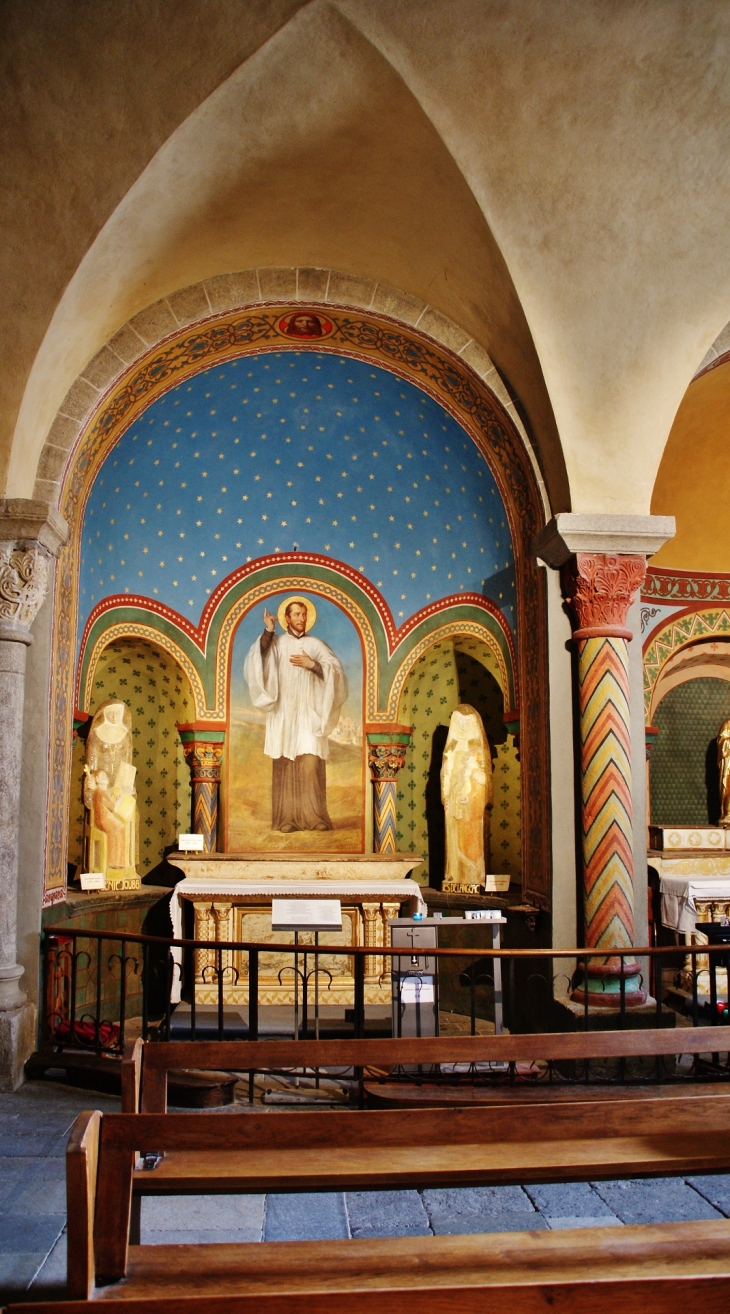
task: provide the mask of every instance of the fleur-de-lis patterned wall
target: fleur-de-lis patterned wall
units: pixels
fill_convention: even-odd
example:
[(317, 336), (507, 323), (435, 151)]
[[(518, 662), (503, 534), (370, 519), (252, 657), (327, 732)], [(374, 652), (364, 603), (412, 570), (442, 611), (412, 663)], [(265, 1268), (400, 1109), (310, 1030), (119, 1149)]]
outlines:
[[(193, 720), (193, 699), (187, 678), (170, 656), (142, 640), (122, 639), (107, 648), (100, 659), (94, 682), (91, 713), (107, 698), (116, 698), (130, 706), (133, 722), (133, 763), (137, 769), (136, 784), (140, 826), (139, 874), (146, 875), (161, 861), (165, 847), (173, 843), (181, 830), (186, 831), (190, 824), (191, 793), (190, 770), (185, 761), (177, 724)], [(72, 776), (72, 803), (70, 823), (69, 861), (73, 864), (82, 862), (83, 812), (82, 791), (84, 744), (80, 739), (74, 745)]]
[(483, 644), (467, 639), (437, 643), (422, 656), (410, 672), (401, 701), (400, 721), (413, 727), (412, 744), (403, 770), (399, 773), (397, 800), (397, 839), (399, 850), (423, 853), (429, 857), (413, 875), (424, 884), (439, 885), (443, 874), (443, 816), (440, 801), (440, 767), (450, 715), (459, 703), (469, 703), (477, 709), (484, 723), (493, 757), (494, 783), (494, 805), (491, 818), (491, 871), (506, 873), (519, 880), (521, 869), (521, 808), (520, 765), (512, 736), (508, 734), (503, 724), (504, 698), (494, 674), (488, 668), (489, 656)]

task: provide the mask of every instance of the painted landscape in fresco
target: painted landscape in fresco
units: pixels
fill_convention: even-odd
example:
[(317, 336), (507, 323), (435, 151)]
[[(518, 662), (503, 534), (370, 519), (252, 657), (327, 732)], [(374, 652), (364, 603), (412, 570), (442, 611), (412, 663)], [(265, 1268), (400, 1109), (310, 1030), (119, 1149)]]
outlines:
[(275, 594), (248, 614), (239, 626), (234, 643), (231, 668), (230, 725), (228, 740), (225, 799), (227, 852), (364, 852), (364, 754), (362, 720), (362, 655), (359, 637), (353, 623), (336, 605), (323, 598), (304, 593), (297, 596), (309, 601), (316, 614), (316, 622), (307, 632), (330, 648), (347, 680), (347, 697), (329, 718), (336, 723), (328, 737), (329, 756), (326, 762), (326, 811), (333, 829), (300, 829), (285, 831), (272, 825), (274, 760), (264, 752), (268, 712), (253, 704), (252, 683), (256, 697), (255, 679), (249, 666), (249, 682), (244, 677), (244, 663), (253, 646), (255, 650), (265, 629), (264, 611), (277, 618), (274, 634), (278, 637), (285, 633), (278, 615), (291, 594)]

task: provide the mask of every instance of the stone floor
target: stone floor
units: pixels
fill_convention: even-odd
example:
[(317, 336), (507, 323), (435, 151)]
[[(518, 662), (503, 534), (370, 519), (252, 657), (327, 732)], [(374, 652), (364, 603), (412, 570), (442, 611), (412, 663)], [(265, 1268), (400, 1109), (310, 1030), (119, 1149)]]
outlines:
[[(223, 1197), (199, 1197), (143, 1202), (142, 1244), (396, 1236), (575, 1227), (730, 1217), (730, 1174), (690, 1178), (468, 1189)], [(91, 1107), (111, 1111), (119, 1108), (118, 1099), (50, 1083), (32, 1082), (13, 1095), (0, 1095), (0, 1300), (33, 1300), (65, 1294), (65, 1199), (64, 1154), (69, 1129), (78, 1111)]]

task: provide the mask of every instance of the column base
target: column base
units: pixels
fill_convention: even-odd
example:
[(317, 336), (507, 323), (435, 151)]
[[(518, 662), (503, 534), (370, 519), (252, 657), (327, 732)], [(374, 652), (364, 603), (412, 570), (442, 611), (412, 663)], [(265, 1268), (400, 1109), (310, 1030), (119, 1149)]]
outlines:
[(26, 1001), (17, 1008), (4, 1010), (0, 1010), (0, 1092), (9, 1093), (16, 1090), (22, 1085), (24, 1078), (24, 1064), (35, 1049), (36, 1035), (36, 1009), (33, 1003)]
[(644, 1005), (647, 1001), (647, 993), (640, 986), (641, 969), (636, 962), (622, 962), (616, 956), (601, 963), (593, 963), (584, 969), (585, 974), (582, 984), (576, 987), (571, 994), (571, 1000), (584, 1006), (586, 999), (590, 1007), (600, 1008), (621, 1009), (621, 977), (624, 981), (624, 996), (626, 1008), (634, 1008)]

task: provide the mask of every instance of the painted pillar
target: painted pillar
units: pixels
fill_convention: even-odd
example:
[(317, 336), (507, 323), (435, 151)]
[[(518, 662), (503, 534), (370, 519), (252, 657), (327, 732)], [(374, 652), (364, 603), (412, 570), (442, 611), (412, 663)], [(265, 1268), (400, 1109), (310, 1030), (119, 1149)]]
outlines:
[[(646, 574), (645, 556), (579, 552), (562, 569), (563, 592), (575, 622), (573, 637), (577, 650), (577, 687), (579, 718), (585, 947), (627, 950), (634, 942), (633, 836), (631, 730), (628, 643), (633, 635), (627, 624), (629, 607)], [(621, 973), (620, 959), (610, 955), (604, 960), (591, 960), (583, 983), (572, 997), (582, 1003), (587, 989), (589, 1005), (617, 1007)], [(625, 960), (623, 969), (627, 1007), (645, 1002), (646, 994), (639, 988), (639, 965)]]
[(373, 784), (373, 848), (375, 853), (395, 853), (397, 849), (397, 773), (405, 764), (407, 749), (411, 741), (412, 727), (395, 724), (374, 724), (366, 728), (368, 751), (368, 763)]
[[(33, 641), (30, 628), (47, 594), (51, 562), (67, 539), (67, 523), (46, 504), (23, 499), (8, 499), (0, 503), (0, 712), (3, 730), (0, 764), (0, 1092), (16, 1089), (23, 1080), (23, 1064), (35, 1045), (35, 1011), (19, 984), (24, 968), (18, 963), (17, 922), (22, 757), (26, 659), (27, 648)], [(26, 824), (42, 825), (42, 817), (26, 818)]]
[(177, 726), (182, 741), (184, 754), (191, 770), (192, 794), (192, 834), (203, 834), (206, 853), (216, 851), (218, 839), (219, 802), (221, 771), (225, 741), (225, 729), (214, 729), (203, 723), (184, 723)]

